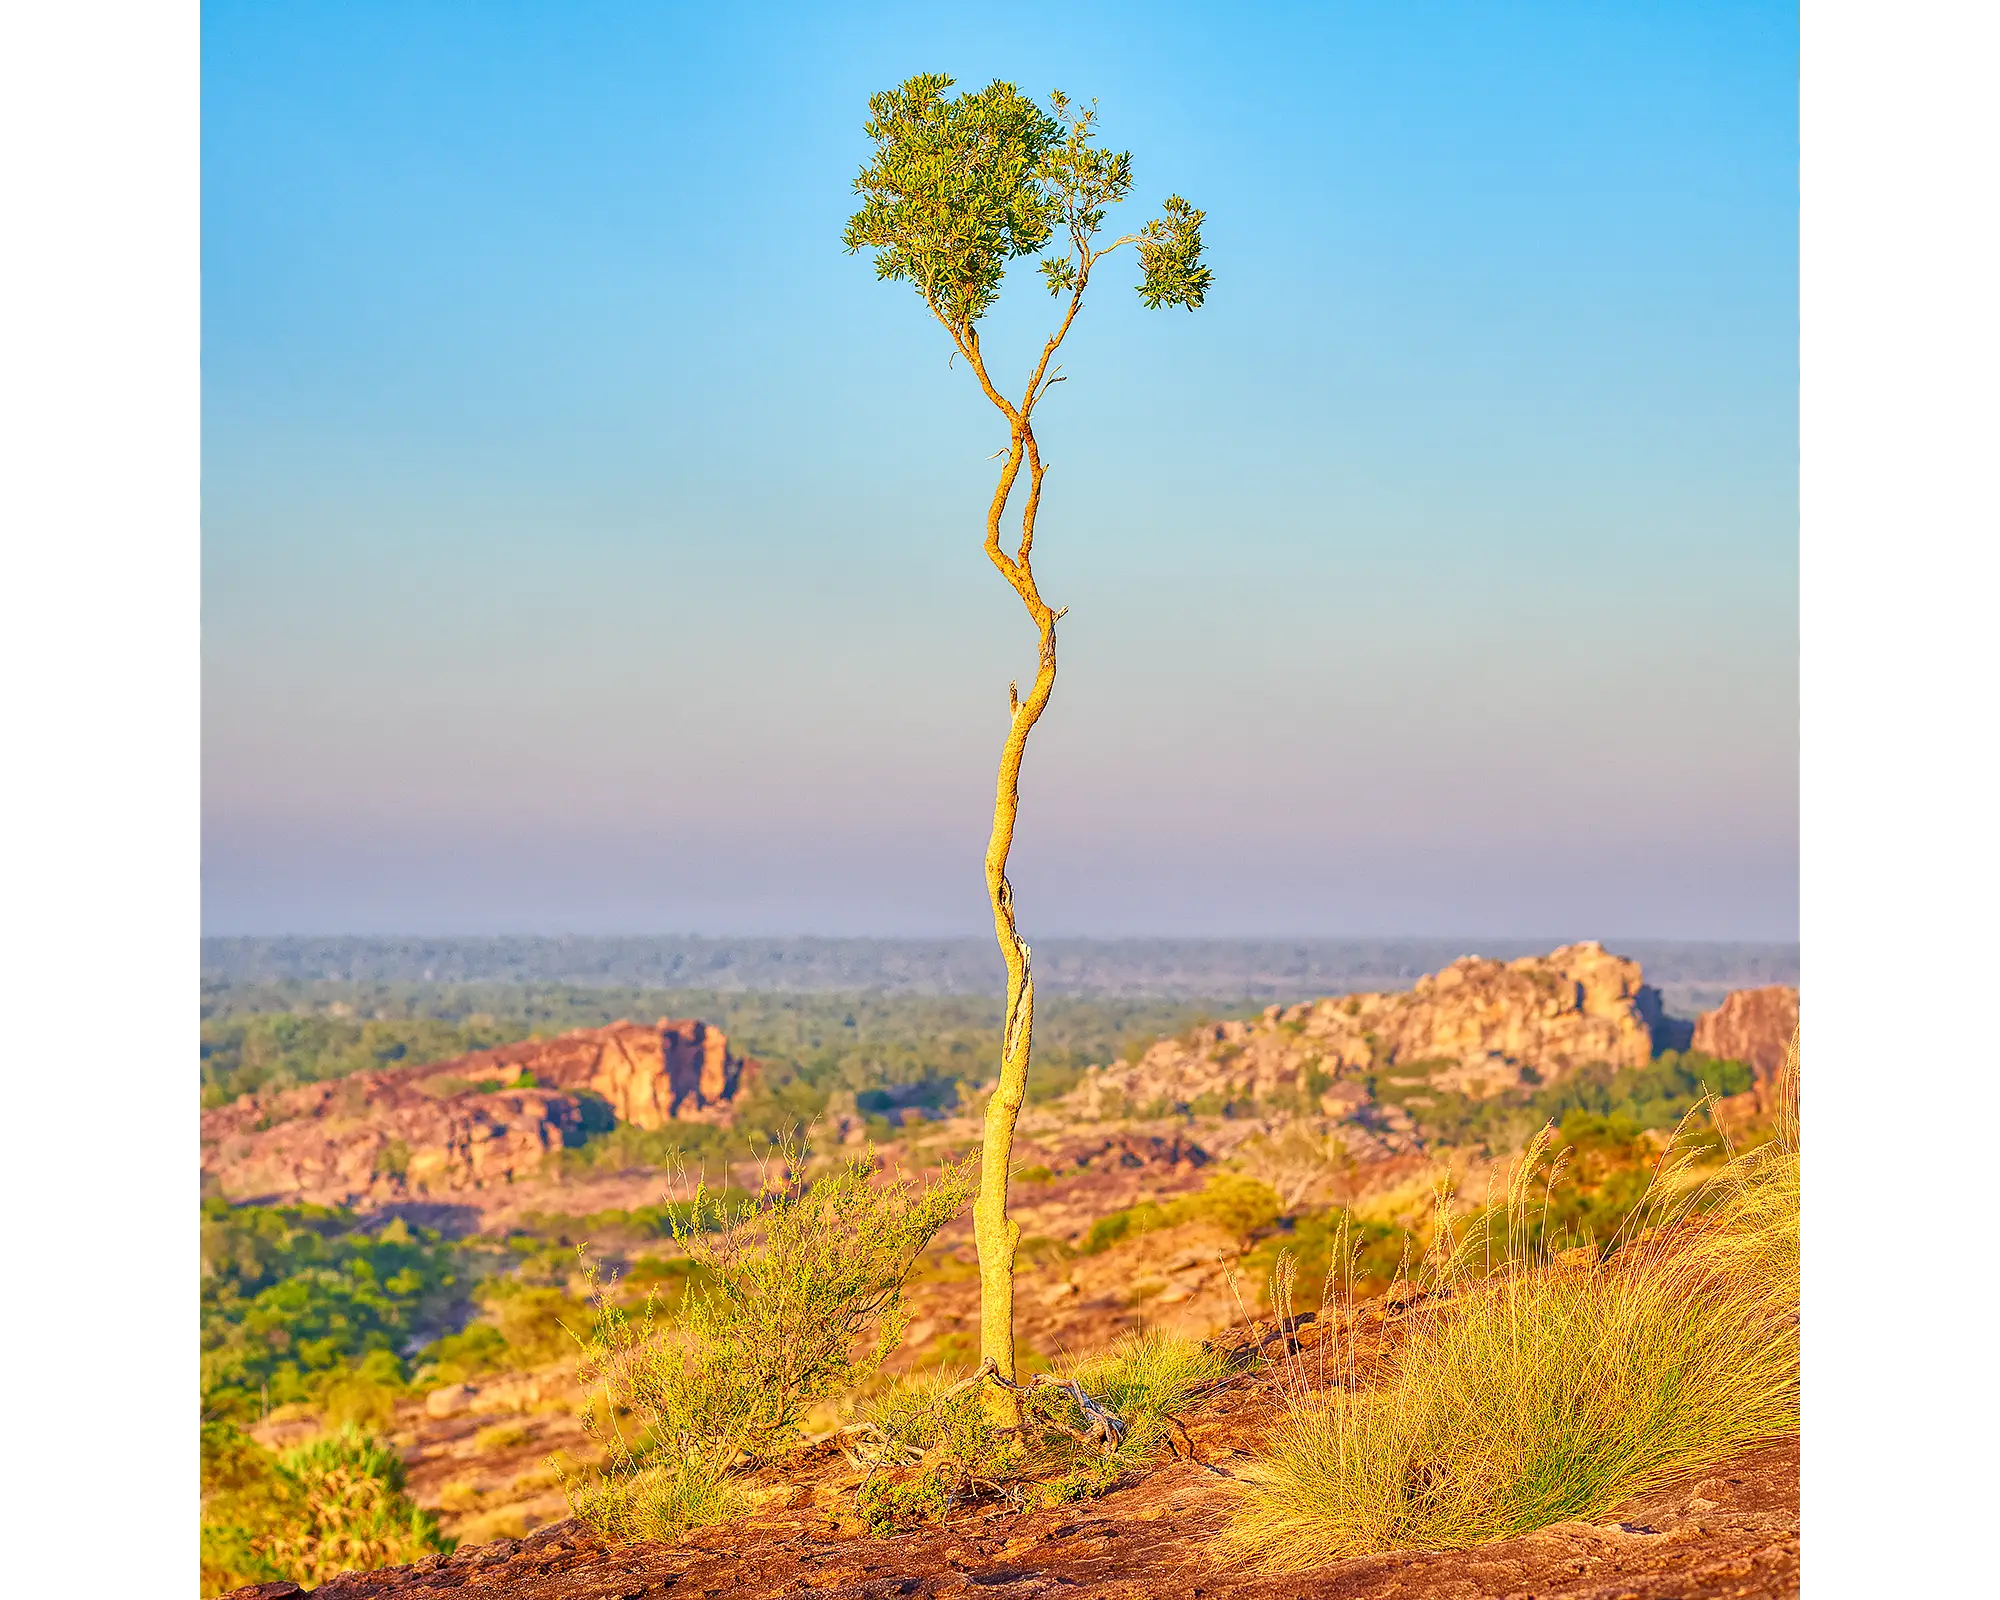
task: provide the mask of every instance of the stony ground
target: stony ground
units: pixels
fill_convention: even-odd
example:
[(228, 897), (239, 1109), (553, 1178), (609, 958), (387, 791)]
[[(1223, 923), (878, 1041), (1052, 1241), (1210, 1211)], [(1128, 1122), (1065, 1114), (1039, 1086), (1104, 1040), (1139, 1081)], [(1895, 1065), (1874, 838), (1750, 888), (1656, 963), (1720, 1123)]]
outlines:
[[(523, 1539), (464, 1545), (452, 1556), (331, 1580), (313, 1593), (321, 1600), (412, 1600), (478, 1589), (524, 1600), (636, 1600), (654, 1596), (709, 1600), (778, 1596), (809, 1600), (882, 1600), (950, 1595), (1147, 1597), (1173, 1595), (1195, 1600), (1280, 1600), (1284, 1597), (1397, 1600), (1666, 1600), (1670, 1597), (1781, 1597), (1798, 1593), (1799, 1509), (1797, 1439), (1770, 1442), (1687, 1480), (1638, 1496), (1597, 1522), (1560, 1524), (1524, 1537), (1461, 1552), (1383, 1555), (1334, 1563), (1304, 1574), (1272, 1578), (1246, 1572), (1217, 1547), (1238, 1468), (1273, 1419), (1279, 1402), (1269, 1373), (1242, 1372), (1188, 1409), (1185, 1429), (1150, 1463), (1099, 1498), (1026, 1514), (1002, 1505), (971, 1506), (946, 1524), (872, 1537), (854, 1516), (854, 1472), (826, 1445), (764, 1470), (746, 1486), (751, 1509), (741, 1518), (674, 1544), (608, 1545), (573, 1520), (556, 1521)], [(302, 1592), (289, 1584), (238, 1590), (234, 1600), (276, 1600)], [(1236, 1338), (1268, 1347), (1274, 1331), (1267, 1323)]]
[[(1283, 1597), (1370, 1600), (1423, 1596), (1430, 1600), (1693, 1600), (1697, 1597), (1785, 1597), (1799, 1593), (1798, 1444), (1790, 1439), (1744, 1454), (1697, 1479), (1633, 1499), (1599, 1523), (1563, 1523), (1528, 1536), (1465, 1552), (1370, 1556), (1279, 1579), (1244, 1574), (1213, 1549), (1227, 1485), (1191, 1462), (1174, 1462), (1094, 1502), (1024, 1516), (993, 1509), (951, 1526), (880, 1539), (841, 1533), (812, 1512), (775, 1511), (671, 1545), (607, 1547), (573, 1521), (554, 1524), (523, 1540), (462, 1548), (452, 1557), (333, 1580), (313, 1593), (321, 1600), (412, 1600), (478, 1588), (525, 1600), (638, 1600), (642, 1597), (796, 1597), (800, 1600), (881, 1600), (949, 1595), (1149, 1597), (1172, 1594), (1203, 1600), (1279, 1600)], [(289, 1584), (238, 1591), (236, 1600), (276, 1600), (301, 1592)]]

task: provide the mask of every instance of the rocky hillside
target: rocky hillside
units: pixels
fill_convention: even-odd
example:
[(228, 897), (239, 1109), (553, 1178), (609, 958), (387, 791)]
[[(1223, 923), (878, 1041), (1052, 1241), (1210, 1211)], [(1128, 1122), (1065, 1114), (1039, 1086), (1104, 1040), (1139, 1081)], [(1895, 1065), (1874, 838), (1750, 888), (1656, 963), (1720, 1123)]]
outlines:
[(433, 1198), (509, 1184), (538, 1172), (555, 1152), (614, 1120), (649, 1129), (687, 1120), (729, 1125), (741, 1095), (759, 1079), (759, 1064), (731, 1053), (725, 1034), (699, 1020), (662, 1020), (650, 1026), (625, 1022), (390, 1071), (364, 1073), (267, 1095), (248, 1095), (202, 1114), (203, 1185), (231, 1197), (338, 1204)]
[(1462, 958), (1404, 992), (1357, 994), (1267, 1010), (1259, 1022), (1222, 1022), (1152, 1046), (1140, 1060), (1094, 1070), (1072, 1094), (1072, 1104), (1093, 1117), (1160, 1105), (1295, 1100), (1334, 1116), (1352, 1109), (1363, 1093), (1352, 1080), (1374, 1069), (1422, 1062), (1446, 1064), (1430, 1074), (1432, 1086), (1481, 1098), (1520, 1086), (1554, 1082), (1577, 1067), (1602, 1063), (1618, 1068), (1642, 1067), (1661, 1049), (1687, 1045), (1686, 1027), (1665, 1016), (1638, 963), (1611, 954), (1595, 941), (1505, 963), (1478, 957)]
[(1752, 1068), (1760, 1086), (1775, 1079), (1783, 1067), (1800, 1022), (1799, 989), (1788, 986), (1770, 986), (1733, 992), (1718, 1008), (1702, 1016), (1694, 1027), (1692, 1048), (1715, 1057), (1740, 1060)]

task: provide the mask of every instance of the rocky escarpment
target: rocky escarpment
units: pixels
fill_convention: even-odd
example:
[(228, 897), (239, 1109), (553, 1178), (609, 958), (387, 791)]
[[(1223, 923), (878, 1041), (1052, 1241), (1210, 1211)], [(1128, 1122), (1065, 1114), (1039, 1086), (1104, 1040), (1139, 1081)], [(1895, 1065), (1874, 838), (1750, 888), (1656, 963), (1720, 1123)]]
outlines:
[(1731, 993), (1720, 1006), (1697, 1020), (1693, 1034), (1693, 1049), (1719, 1058), (1739, 1060), (1751, 1067), (1760, 1086), (1773, 1081), (1782, 1070), (1799, 1027), (1799, 989), (1787, 986), (1770, 986)]
[(1267, 1010), (1259, 1021), (1217, 1023), (1153, 1045), (1139, 1061), (1095, 1069), (1072, 1094), (1072, 1103), (1086, 1115), (1102, 1115), (1118, 1107), (1288, 1099), (1331, 1115), (1351, 1111), (1362, 1094), (1355, 1080), (1367, 1072), (1399, 1064), (1439, 1062), (1430, 1082), (1478, 1098), (1527, 1084), (1552, 1082), (1581, 1066), (1603, 1063), (1622, 1068), (1642, 1066), (1663, 1047), (1686, 1042), (1635, 963), (1587, 942), (1507, 963), (1468, 956), (1419, 981), (1408, 992), (1359, 994)]
[(202, 1113), (203, 1184), (234, 1199), (260, 1198), (329, 1204), (435, 1198), (516, 1182), (539, 1172), (556, 1152), (615, 1120), (650, 1129), (687, 1121), (729, 1124), (742, 1094), (759, 1079), (758, 1063), (733, 1055), (724, 1034), (703, 1022), (662, 1020), (651, 1026), (622, 1022), (435, 1062), (257, 1095)]

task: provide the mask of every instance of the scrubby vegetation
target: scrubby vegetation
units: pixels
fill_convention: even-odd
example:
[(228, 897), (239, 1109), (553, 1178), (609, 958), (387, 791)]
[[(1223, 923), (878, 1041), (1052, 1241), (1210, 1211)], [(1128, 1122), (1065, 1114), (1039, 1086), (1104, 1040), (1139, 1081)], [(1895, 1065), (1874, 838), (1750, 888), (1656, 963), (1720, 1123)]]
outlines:
[(201, 1594), (210, 1597), (245, 1584), (286, 1580), (310, 1586), (340, 1572), (414, 1560), (451, 1547), (432, 1516), (415, 1506), (407, 1494), (404, 1464), (391, 1447), (362, 1433), (345, 1429), (279, 1455), (261, 1448), (228, 1421), (204, 1422), (202, 1438)]
[(1437, 1067), (1451, 1063), (1417, 1062), (1380, 1068), (1367, 1079), (1370, 1092), (1382, 1105), (1403, 1107), (1429, 1143), (1500, 1150), (1517, 1148), (1539, 1127), (1581, 1112), (1600, 1117), (1621, 1118), (1640, 1129), (1673, 1129), (1704, 1097), (1737, 1095), (1751, 1087), (1752, 1073), (1744, 1063), (1669, 1050), (1642, 1068), (1615, 1069), (1603, 1064), (1583, 1067), (1547, 1087), (1478, 1099), (1432, 1086), (1428, 1078)]
[[(800, 1437), (858, 1415), (840, 1436), (862, 1470), (855, 1508), (879, 1532), (949, 1518), (971, 1498), (1025, 1508), (1103, 1492), (1159, 1447), (1169, 1416), (1220, 1374), (1220, 1356), (1156, 1331), (1092, 1360), (1064, 1361), (1058, 1349), (1020, 1352), (1024, 1423), (999, 1431), (985, 1403), (994, 1379), (965, 1375), (978, 1353), (972, 1333), (948, 1326), (912, 1355), (918, 1375), (883, 1389), (879, 1363), (902, 1331), (902, 1293), (909, 1284), (971, 1276), (957, 1251), (926, 1248), (965, 1196), (966, 1170), (883, 1186), (866, 1160), (842, 1159), (810, 1183), (787, 1164), (789, 1138), (831, 1104), (888, 1139), (891, 1112), (977, 1103), (970, 1086), (996, 1020), (984, 1002), (882, 996), (660, 996), (571, 991), (563, 1015), (501, 1014), (486, 995), (460, 1015), (422, 1019), (232, 1013), (226, 1003), (204, 1026), (204, 1098), (541, 1034), (622, 1015), (698, 1014), (722, 1021), (734, 1045), (773, 1063), (738, 1127), (687, 1125), (655, 1132), (610, 1126), (563, 1154), (572, 1174), (643, 1168), (727, 1170), (749, 1148), (777, 1153), (765, 1191), (705, 1188), (697, 1198), (574, 1215), (530, 1214), (503, 1234), (454, 1240), (337, 1208), (203, 1204), (203, 1584), (314, 1580), (342, 1566), (408, 1560), (446, 1542), (406, 1493), (394, 1450), (395, 1407), (435, 1387), (574, 1360), (596, 1388), (586, 1422), (603, 1456), (596, 1471), (561, 1464), (572, 1510), (616, 1536), (667, 1536), (728, 1514), (742, 1469)], [(1638, 1071), (1592, 1070), (1483, 1102), (1435, 1089), (1429, 1064), (1378, 1070), (1370, 1087), (1432, 1144), (1504, 1153), (1549, 1119), (1558, 1125), (1523, 1168), (1537, 1175), (1496, 1204), (1419, 1213), (1421, 1189), (1384, 1193), (1358, 1182), (1339, 1128), (1292, 1118), (1305, 1104), (1256, 1107), (1269, 1132), (1239, 1147), (1199, 1190), (1099, 1215), (1082, 1234), (1021, 1241), (1021, 1258), (1105, 1275), (1076, 1261), (1136, 1243), (1145, 1234), (1200, 1223), (1231, 1236), (1244, 1286), (1277, 1276), (1289, 1294), (1361, 1302), (1408, 1278), (1445, 1291), (1394, 1321), (1408, 1330), (1368, 1386), (1329, 1390), (1326, 1367), (1285, 1373), (1291, 1400), (1238, 1523), (1240, 1548), (1295, 1564), (1393, 1544), (1464, 1543), (1589, 1515), (1666, 1473), (1786, 1425), (1796, 1403), (1796, 1142), (1749, 1155), (1683, 1127), (1660, 1174), (1664, 1130), (1704, 1094), (1748, 1086), (1747, 1069), (1672, 1053)], [(1044, 1001), (1037, 1046), (1052, 1029), (1054, 1070), (1039, 1057), (1031, 1090), (1067, 1088), (1069, 1063), (1136, 1053), (1198, 1009)], [(452, 1526), (490, 1538), (495, 1499), (515, 1488), (446, 1483), (438, 1503), (486, 1519)], [(1068, 1161), (1022, 1167), (1016, 1192), (1074, 1206)], [(469, 1449), (520, 1448), (523, 1423), (469, 1438)], [(302, 1425), (325, 1429), (317, 1442), (273, 1454)]]
[(437, 1060), (513, 1042), (532, 1031), (523, 1020), (504, 1021), (478, 1013), (451, 1021), (423, 1015), (358, 1018), (328, 1014), (242, 1014), (210, 1016), (205, 1012), (201, 1028), (202, 1105), (219, 1106), (245, 1093), (281, 1089), (345, 1076), (354, 1072)]
[(1083, 1242), (1082, 1253), (1095, 1254), (1127, 1238), (1162, 1228), (1198, 1220), (1209, 1220), (1245, 1240), (1277, 1221), (1283, 1209), (1278, 1196), (1266, 1183), (1238, 1173), (1223, 1171), (1212, 1174), (1201, 1191), (1162, 1202), (1145, 1201), (1096, 1219)]
[(360, 1414), (378, 1408), (369, 1392), (398, 1387), (410, 1376), (406, 1352), (462, 1309), (469, 1289), (460, 1254), (431, 1232), (412, 1229), (400, 1219), (370, 1230), (349, 1211), (315, 1206), (233, 1208), (220, 1199), (203, 1202), (201, 1323), (203, 1416), (246, 1419), (271, 1406), (303, 1401), (330, 1401)]
[(877, 1534), (919, 1521), (942, 1522), (967, 1499), (992, 1496), (1021, 1509), (1060, 1504), (1106, 1490), (1158, 1448), (1174, 1412), (1223, 1375), (1227, 1362), (1213, 1348), (1186, 1337), (1150, 1330), (1127, 1338), (1101, 1356), (1025, 1384), (1022, 1428), (997, 1429), (984, 1402), (983, 1378), (936, 1371), (898, 1383), (868, 1407), (864, 1422), (848, 1430), (863, 1477), (855, 1495), (861, 1515)]
[[(1682, 1150), (1665, 1162), (1613, 1241), (1563, 1229), (1546, 1202), (1563, 1162), (1552, 1129), (1537, 1137), (1517, 1164), (1499, 1227), (1461, 1228), (1445, 1195), (1416, 1287), (1428, 1292), (1377, 1381), (1355, 1383), (1353, 1346), (1334, 1337), (1287, 1368), (1287, 1413), (1252, 1470), (1231, 1536), (1237, 1547), (1275, 1569), (1295, 1569), (1365, 1552), (1405, 1547), (1455, 1548), (1507, 1537), (1564, 1519), (1597, 1519), (1630, 1494), (1798, 1424), (1798, 1154), (1794, 1121), (1775, 1142), (1748, 1154), (1729, 1152), (1718, 1171), (1699, 1176), (1700, 1149)], [(1275, 1293), (1282, 1309), (1291, 1295), (1283, 1272)]]
[(725, 1514), (733, 1499), (726, 1477), (732, 1467), (795, 1436), (802, 1417), (814, 1403), (854, 1388), (902, 1337), (902, 1289), (920, 1253), (967, 1201), (972, 1179), (970, 1163), (951, 1165), (927, 1185), (901, 1177), (878, 1183), (873, 1150), (841, 1162), (823, 1176), (736, 1203), (702, 1190), (675, 1238), (704, 1273), (669, 1310), (651, 1298), (635, 1317), (600, 1292), (596, 1327), (581, 1374), (602, 1400), (587, 1422), (606, 1459), (604, 1470), (571, 1478), (566, 1484), (575, 1514), (614, 1537), (667, 1537)]

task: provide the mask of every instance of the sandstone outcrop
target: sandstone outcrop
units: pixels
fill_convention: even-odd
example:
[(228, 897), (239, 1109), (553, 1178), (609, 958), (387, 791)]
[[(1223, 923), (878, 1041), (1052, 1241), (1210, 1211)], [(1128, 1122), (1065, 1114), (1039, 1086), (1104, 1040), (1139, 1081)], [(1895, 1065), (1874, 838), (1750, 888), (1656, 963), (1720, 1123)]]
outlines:
[(430, 1076), (451, 1076), (476, 1082), (491, 1079), (512, 1080), (526, 1071), (540, 1087), (589, 1091), (607, 1101), (618, 1120), (643, 1128), (656, 1129), (672, 1121), (732, 1122), (737, 1095), (757, 1076), (757, 1065), (731, 1053), (725, 1033), (699, 1020), (662, 1020), (650, 1026), (624, 1022), (472, 1053), (415, 1070)]
[(556, 1152), (615, 1120), (650, 1129), (676, 1122), (731, 1123), (742, 1093), (758, 1080), (758, 1063), (734, 1056), (723, 1033), (701, 1022), (663, 1020), (650, 1027), (625, 1022), (434, 1062), (253, 1096), (202, 1113), (203, 1183), (234, 1199), (254, 1198), (328, 1204), (437, 1198), (526, 1179), (544, 1168)]
[(1467, 956), (1403, 992), (1358, 994), (1268, 1010), (1258, 1022), (1222, 1022), (1153, 1045), (1139, 1061), (1095, 1069), (1072, 1094), (1070, 1102), (1087, 1116), (1152, 1105), (1283, 1100), (1338, 1116), (1354, 1112), (1360, 1075), (1401, 1064), (1438, 1063), (1430, 1083), (1480, 1099), (1522, 1085), (1552, 1082), (1582, 1066), (1603, 1063), (1619, 1068), (1641, 1067), (1674, 1038), (1674, 1029), (1636, 962), (1611, 954), (1594, 941), (1509, 963)]
[(1741, 1061), (1750, 1066), (1760, 1086), (1775, 1079), (1782, 1070), (1800, 1022), (1799, 989), (1786, 985), (1735, 991), (1716, 1009), (1704, 1014), (1695, 1022), (1692, 1049), (1715, 1057)]

